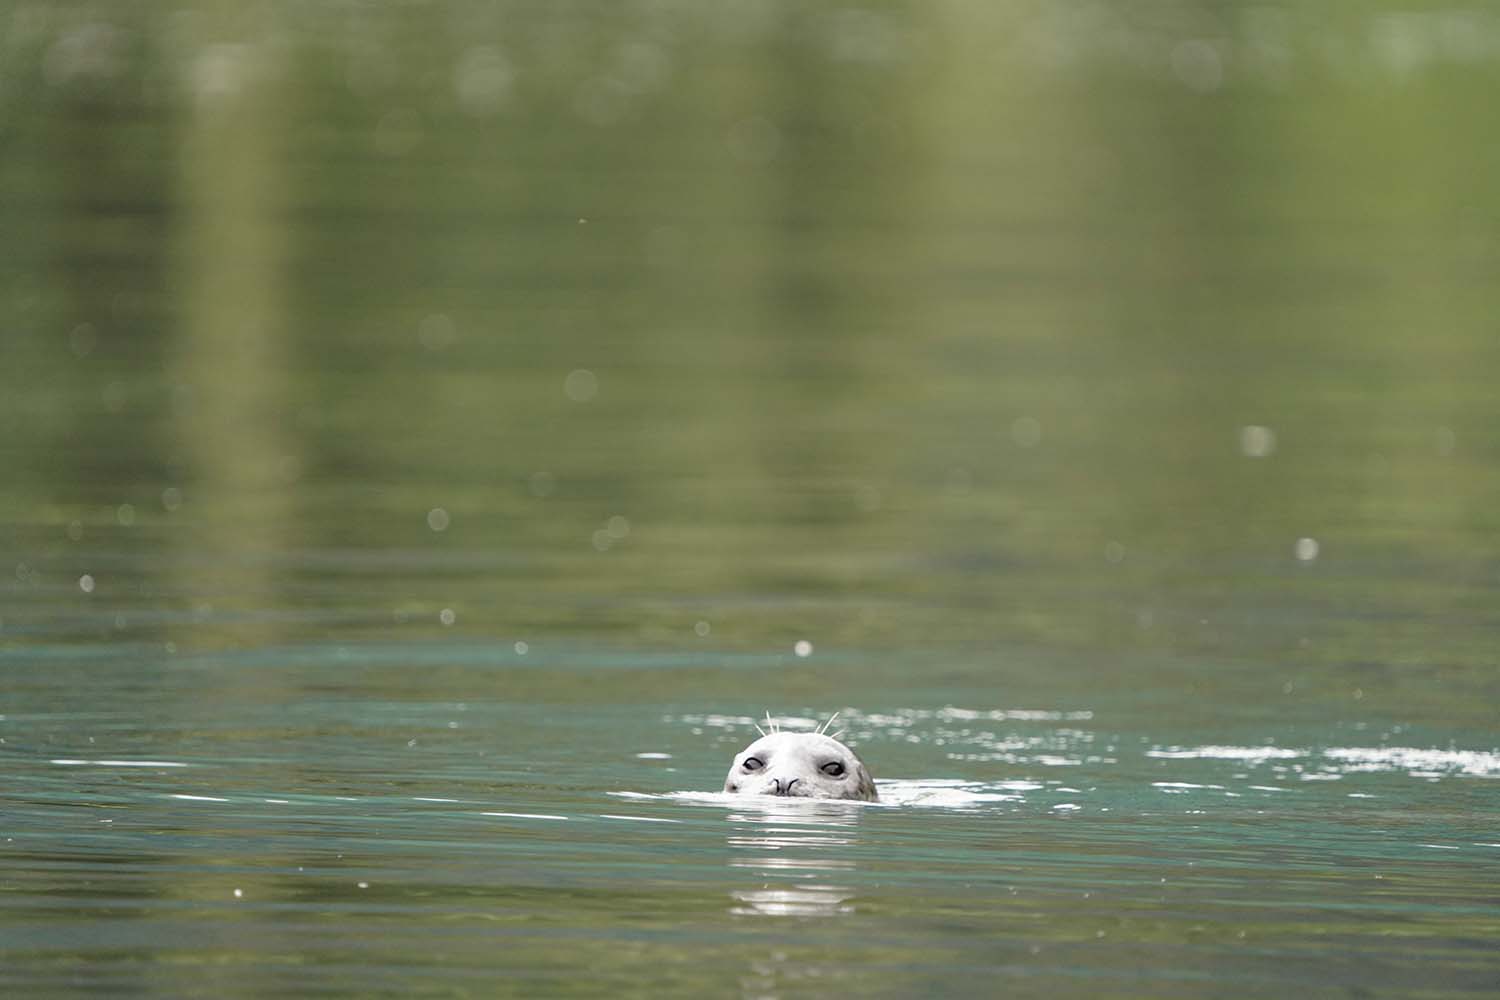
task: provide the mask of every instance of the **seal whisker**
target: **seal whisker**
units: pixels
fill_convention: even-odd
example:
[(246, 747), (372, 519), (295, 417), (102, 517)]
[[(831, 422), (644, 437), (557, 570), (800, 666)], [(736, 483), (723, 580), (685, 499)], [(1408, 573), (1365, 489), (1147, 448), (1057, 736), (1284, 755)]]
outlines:
[(767, 735), (765, 731), (756, 723), (752, 722), (752, 724), (757, 730), (760, 734), (763, 737)]
[(839, 712), (835, 711), (826, 722), (821, 725), (816, 731), (820, 733), (826, 734), (828, 729), (837, 718), (838, 718)]
[(847, 730), (842, 730), (842, 729), (833, 734), (833, 738), (841, 740)]

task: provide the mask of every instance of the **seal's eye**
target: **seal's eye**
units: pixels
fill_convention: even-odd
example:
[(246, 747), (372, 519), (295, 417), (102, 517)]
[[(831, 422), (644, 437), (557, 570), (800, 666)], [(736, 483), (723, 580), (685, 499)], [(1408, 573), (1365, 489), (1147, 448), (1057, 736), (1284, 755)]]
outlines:
[(827, 775), (835, 778), (844, 776), (846, 769), (843, 763), (836, 761), (831, 761), (821, 766), (820, 770)]
[(756, 757), (749, 757), (743, 762), (742, 767), (744, 771), (756, 771), (761, 769), (764, 765), (762, 761)]

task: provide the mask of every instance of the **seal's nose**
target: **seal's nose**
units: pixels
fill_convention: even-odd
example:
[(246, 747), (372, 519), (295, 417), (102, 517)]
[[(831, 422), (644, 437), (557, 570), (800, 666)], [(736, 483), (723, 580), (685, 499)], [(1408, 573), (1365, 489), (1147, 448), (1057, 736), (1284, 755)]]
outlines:
[(772, 779), (774, 783), (775, 789), (774, 794), (780, 796), (790, 796), (792, 793), (792, 788), (800, 779), (794, 778), (784, 781), (781, 779)]

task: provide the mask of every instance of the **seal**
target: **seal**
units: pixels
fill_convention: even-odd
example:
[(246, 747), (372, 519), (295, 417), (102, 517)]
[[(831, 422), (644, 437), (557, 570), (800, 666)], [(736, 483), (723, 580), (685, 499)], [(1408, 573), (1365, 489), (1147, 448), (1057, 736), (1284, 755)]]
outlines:
[(878, 800), (875, 783), (867, 767), (853, 751), (834, 736), (825, 735), (836, 714), (814, 732), (798, 733), (782, 732), (767, 713), (770, 732), (757, 728), (762, 735), (736, 756), (725, 780), (723, 791), (729, 793), (872, 801)]

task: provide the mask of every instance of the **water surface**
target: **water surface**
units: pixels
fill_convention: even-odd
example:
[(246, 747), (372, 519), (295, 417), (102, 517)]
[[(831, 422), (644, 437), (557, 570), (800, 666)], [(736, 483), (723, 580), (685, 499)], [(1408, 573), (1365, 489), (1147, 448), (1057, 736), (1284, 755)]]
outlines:
[[(141, 3), (20, 5), (0, 15), (0, 265), (0, 989), (14, 995), (1482, 996), (1500, 991), (1499, 450), (1500, 303), (1499, 20), (1484, 10), (1405, 5), (933, 3), (844, 4)], [(725, 769), (764, 710), (807, 729), (835, 712), (881, 784), (880, 804), (771, 803), (718, 796)]]

